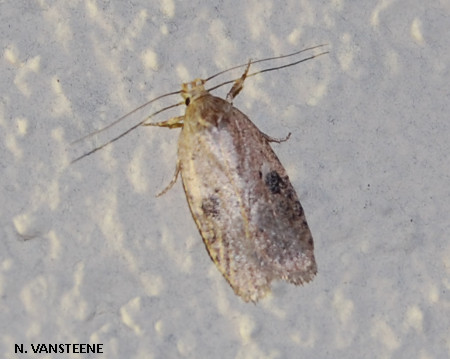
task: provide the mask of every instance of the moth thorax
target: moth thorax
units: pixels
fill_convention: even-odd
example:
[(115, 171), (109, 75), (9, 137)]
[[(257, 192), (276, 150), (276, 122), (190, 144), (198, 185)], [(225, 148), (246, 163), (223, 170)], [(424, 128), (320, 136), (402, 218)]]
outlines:
[(205, 93), (206, 91), (204, 87), (205, 80), (201, 79), (198, 78), (188, 83), (183, 83), (182, 86), (181, 94), (184, 100), (185, 99), (195, 99), (199, 97)]

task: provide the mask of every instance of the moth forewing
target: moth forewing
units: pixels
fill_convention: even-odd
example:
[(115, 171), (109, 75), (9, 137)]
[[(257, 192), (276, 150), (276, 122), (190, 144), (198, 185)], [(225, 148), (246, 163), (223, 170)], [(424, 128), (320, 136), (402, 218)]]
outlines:
[[(199, 79), (183, 84), (181, 91), (163, 95), (158, 98), (180, 93), (186, 106), (185, 114), (162, 122), (148, 123), (149, 119), (165, 110), (181, 104), (169, 106), (152, 114), (109, 142), (90, 151), (72, 162), (79, 160), (115, 141), (141, 125), (155, 126), (181, 129), (178, 145), (178, 157), (174, 177), (160, 195), (172, 187), (180, 173), (190, 210), (211, 258), (233, 289), (243, 300), (256, 302), (270, 292), (270, 285), (273, 280), (283, 280), (298, 285), (311, 281), (317, 271), (314, 255), (314, 243), (301, 204), (284, 168), (270, 146), (270, 142), (286, 141), (289, 136), (281, 140), (273, 138), (261, 132), (246, 115), (233, 106), (233, 99), (242, 89), (246, 78), (261, 73), (291, 66), (327, 53), (323, 52), (289, 64), (263, 70), (248, 74), (252, 62), (248, 63), (242, 76), (237, 80), (225, 82), (206, 90), (204, 84), (224, 71), (205, 80)], [(225, 100), (210, 94), (211, 90), (229, 83), (233, 83)], [(320, 45), (285, 56), (255, 61), (258, 62), (291, 56), (325, 45)], [(99, 133), (121, 121), (125, 116), (105, 128), (94, 133)]]
[(232, 99), (240, 91), (249, 67), (227, 95), (228, 101), (211, 95), (199, 84), (184, 95), (188, 103), (178, 144), (178, 162), (185, 192), (193, 217), (198, 227), (210, 256), (236, 293), (246, 301), (256, 301), (264, 297), (270, 290), (270, 282), (280, 279), (296, 284), (310, 281), (317, 272), (313, 251), (313, 240), (301, 205), (284, 168), (269, 145), (269, 137), (265, 135), (251, 122), (247, 116), (231, 105)]

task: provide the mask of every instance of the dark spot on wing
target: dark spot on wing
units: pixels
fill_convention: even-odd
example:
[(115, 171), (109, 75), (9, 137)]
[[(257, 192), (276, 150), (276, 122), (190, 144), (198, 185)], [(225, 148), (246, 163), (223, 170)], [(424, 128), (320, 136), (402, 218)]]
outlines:
[(209, 196), (211, 197), (205, 198), (203, 199), (201, 208), (206, 216), (215, 218), (219, 216), (220, 209), (219, 205), (220, 205), (218, 197), (214, 196)]
[(272, 171), (268, 173), (267, 173), (265, 177), (265, 183), (266, 185), (272, 193), (280, 193), (281, 189), (285, 188), (286, 187), (286, 183), (285, 182), (276, 171)]
[(288, 188), (288, 190), (286, 192), (286, 197), (290, 200), (296, 200), (296, 196), (295, 192), (292, 188)]
[(304, 214), (303, 209), (299, 201), (296, 201), (294, 204), (294, 205), (293, 209), (295, 214), (300, 217), (301, 216)]

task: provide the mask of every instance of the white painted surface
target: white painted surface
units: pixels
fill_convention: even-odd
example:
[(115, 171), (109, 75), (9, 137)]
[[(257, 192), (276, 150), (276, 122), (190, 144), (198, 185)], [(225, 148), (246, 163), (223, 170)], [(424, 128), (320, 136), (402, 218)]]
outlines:
[[(32, 2), (20, 0), (0, 2), (1, 31), (0, 174), (0, 357), (14, 357), (14, 344), (24, 344), (28, 351), (19, 358), (52, 358), (58, 355), (31, 354), (31, 343), (103, 343), (104, 353), (91, 358), (442, 358), (450, 356), (450, 247), (448, 243), (450, 203), (449, 117), (450, 7), (444, 2), (396, 1), (341, 1), (159, 2), (137, 1)], [(321, 43), (328, 43), (331, 54), (292, 68), (250, 79), (234, 103), (264, 131), (279, 138), (292, 131), (289, 142), (274, 146), (300, 196), (315, 242), (319, 275), (303, 288), (279, 282), (272, 296), (256, 305), (244, 303), (234, 294), (210, 260), (191, 217), (179, 182), (162, 198), (153, 197), (170, 181), (174, 169), (178, 131), (149, 127), (136, 130), (119, 141), (71, 166), (68, 162), (79, 153), (105, 141), (159, 107), (153, 106), (126, 120), (122, 127), (70, 148), (70, 142), (105, 125), (157, 95), (178, 90), (181, 82), (203, 77), (248, 60), (287, 53)], [(175, 110), (154, 120), (162, 120), (182, 112)]]

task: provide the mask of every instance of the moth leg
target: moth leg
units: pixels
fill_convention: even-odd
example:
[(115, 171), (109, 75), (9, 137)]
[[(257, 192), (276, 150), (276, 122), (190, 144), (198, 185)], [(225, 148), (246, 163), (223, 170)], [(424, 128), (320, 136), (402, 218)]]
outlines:
[(184, 116), (177, 116), (179, 117), (174, 117), (168, 120), (154, 123), (144, 123), (141, 125), (146, 126), (150, 126), (167, 127), (170, 129), (181, 127), (183, 127), (183, 124)]
[(290, 131), (287, 136), (283, 138), (276, 138), (268, 135), (260, 131), (264, 138), (269, 142), (274, 142), (279, 143), (287, 141), (290, 137), (291, 135)]
[(171, 181), (156, 197), (159, 197), (163, 195), (171, 189), (176, 182), (177, 180), (178, 175), (180, 171), (180, 164), (178, 160), (177, 162), (175, 172)]
[(227, 95), (226, 100), (231, 104), (233, 100), (243, 88), (243, 84), (246, 78), (251, 64), (251, 60), (249, 60), (248, 64), (244, 73), (238, 80), (236, 80)]
[[(145, 123), (142, 125), (146, 126), (150, 126), (167, 127), (170, 129), (181, 127), (183, 127), (183, 124), (184, 116), (178, 116), (165, 121), (158, 122), (154, 123)], [(161, 192), (157, 194), (157, 198), (163, 195), (172, 188), (175, 183), (176, 183), (178, 175), (180, 171), (180, 165), (178, 160), (175, 171), (175, 172), (171, 181)]]

